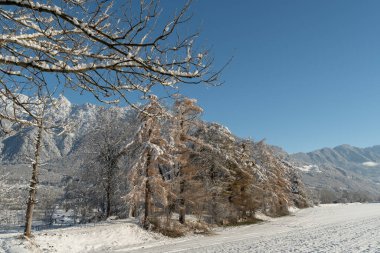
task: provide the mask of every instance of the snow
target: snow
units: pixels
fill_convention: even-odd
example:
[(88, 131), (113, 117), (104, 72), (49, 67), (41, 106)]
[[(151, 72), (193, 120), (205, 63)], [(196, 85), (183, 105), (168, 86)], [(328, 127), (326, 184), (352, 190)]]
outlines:
[(75, 252), (94, 252), (92, 251), (107, 252), (113, 248), (146, 243), (152, 241), (163, 240), (165, 236), (143, 230), (136, 224), (130, 220), (110, 220), (103, 223), (91, 224), (68, 228), (47, 230), (35, 233), (32, 245), (24, 241), (16, 238), (20, 235), (12, 234), (0, 234), (0, 252), (56, 252), (60, 253)]
[(315, 172), (320, 173), (322, 172), (317, 165), (304, 165), (300, 167), (295, 167), (298, 169), (304, 172)]
[[(165, 252), (169, 253), (180, 252), (299, 252), (380, 252), (380, 204), (355, 204), (329, 204), (301, 210), (292, 209), (293, 214), (289, 216), (280, 218), (270, 218), (261, 214), (257, 216), (267, 221), (261, 223), (245, 226), (222, 228), (217, 229), (213, 235), (207, 236), (192, 235), (176, 239), (167, 238), (141, 229), (137, 225), (125, 220), (106, 222), (96, 226), (80, 227), (44, 231), (36, 234), (34, 241), (35, 246), (17, 239), (15, 234), (0, 235), (0, 252), (117, 252), (152, 253)], [(25, 249), (27, 244), (30, 249)]]
[(114, 252), (154, 253), (163, 252), (171, 253), (178, 252), (205, 252), (209, 253), (218, 252), (380, 252), (380, 204), (358, 204), (344, 204), (324, 205), (317, 207), (295, 211), (291, 216), (273, 219), (268, 222), (254, 225), (224, 229), (216, 233), (216, 235), (199, 238), (189, 237), (178, 241), (174, 240), (165, 243), (161, 246), (157, 246), (157, 243), (148, 243), (139, 248), (134, 247), (119, 249), (115, 249)]
[(380, 164), (372, 161), (367, 161), (369, 162), (363, 162), (362, 165), (368, 167), (375, 167), (379, 165)]

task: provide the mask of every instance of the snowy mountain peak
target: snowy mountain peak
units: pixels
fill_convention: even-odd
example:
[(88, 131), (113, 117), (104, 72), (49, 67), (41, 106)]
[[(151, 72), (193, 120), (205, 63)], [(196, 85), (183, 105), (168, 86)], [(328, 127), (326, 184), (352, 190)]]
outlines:
[[(98, 116), (101, 110), (109, 110), (102, 107), (90, 104), (78, 105), (73, 104), (64, 96), (62, 95), (54, 99), (50, 108), (47, 109), (46, 116), (57, 125), (62, 125), (62, 129), (58, 128), (53, 131), (46, 132), (44, 136), (44, 147), (42, 157), (45, 160), (61, 158), (70, 153), (77, 145), (81, 138), (94, 128), (98, 121)], [(11, 135), (0, 135), (0, 161), (11, 163), (25, 162), (26, 157), (31, 156), (34, 149), (33, 142), (35, 131), (32, 127), (25, 127), (20, 129), (16, 125)], [(112, 111), (118, 117), (125, 117), (127, 110), (122, 108)], [(70, 131), (62, 131), (68, 126)], [(65, 134), (57, 134), (62, 132)]]

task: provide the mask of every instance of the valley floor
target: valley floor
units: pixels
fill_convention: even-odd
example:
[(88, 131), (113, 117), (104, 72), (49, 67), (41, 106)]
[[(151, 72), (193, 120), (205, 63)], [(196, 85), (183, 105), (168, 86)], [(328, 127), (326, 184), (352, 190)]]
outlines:
[(358, 204), (343, 204), (325, 205), (296, 211), (293, 215), (274, 219), (255, 225), (228, 228), (216, 230), (214, 235), (206, 236), (192, 236), (176, 239), (171, 239), (144, 231), (133, 224), (121, 221), (117, 223), (91, 227), (81, 227), (43, 232), (37, 234), (34, 241), (36, 246), (31, 246), (16, 239), (14, 234), (0, 234), (0, 252), (117, 252), (152, 253), (165, 252), (169, 253), (180, 252), (284, 252), (380, 252), (380, 204)]

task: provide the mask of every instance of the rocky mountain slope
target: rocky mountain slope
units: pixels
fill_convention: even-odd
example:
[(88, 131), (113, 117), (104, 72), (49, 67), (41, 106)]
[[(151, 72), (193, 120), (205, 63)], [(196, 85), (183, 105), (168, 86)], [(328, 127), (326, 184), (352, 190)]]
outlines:
[(311, 152), (307, 153), (297, 153), (291, 156), (295, 159), (304, 162), (311, 164), (324, 165), (344, 168), (346, 170), (354, 172), (368, 177), (372, 177), (375, 182), (380, 182), (380, 145), (375, 146), (366, 148), (361, 148), (355, 147), (348, 145), (342, 145), (332, 148), (325, 148)]
[(302, 173), (305, 184), (314, 189), (321, 194), (327, 194), (333, 199), (339, 200), (341, 198), (346, 198), (347, 192), (363, 196), (365, 195), (377, 201), (380, 195), (380, 146), (376, 146), (365, 148), (354, 147), (349, 145), (341, 145), (333, 148), (325, 148), (307, 153), (298, 153), (288, 156), (297, 166)]
[[(45, 132), (43, 139), (42, 159), (46, 162), (52, 160), (64, 158), (74, 154), (81, 140), (88, 132), (92, 131), (99, 120), (100, 111), (104, 110), (104, 108), (90, 104), (78, 105), (71, 104), (65, 97), (62, 96), (57, 99), (57, 104), (59, 104), (59, 114), (55, 115), (55, 121), (65, 122), (62, 126)], [(33, 143), (36, 129), (31, 127), (19, 128), (15, 126), (10, 134), (0, 134), (0, 161), (4, 164), (21, 164), (29, 162), (28, 157), (32, 156), (34, 148)], [(127, 117), (129, 110), (126, 108), (114, 108), (113, 111), (121, 117)], [(60, 134), (66, 125), (70, 125), (69, 130), (64, 134)]]

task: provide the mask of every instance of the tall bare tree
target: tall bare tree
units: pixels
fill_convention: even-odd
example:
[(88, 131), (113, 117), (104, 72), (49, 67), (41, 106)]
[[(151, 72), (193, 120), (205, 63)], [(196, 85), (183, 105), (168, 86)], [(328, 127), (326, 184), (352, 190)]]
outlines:
[[(61, 134), (65, 131), (64, 128), (65, 123), (57, 119), (56, 115), (59, 109), (58, 99), (54, 99), (51, 95), (50, 91), (43, 86), (42, 85), (35, 96), (31, 97), (21, 96), (23, 100), (22, 104), (13, 104), (12, 107), (8, 108), (8, 104), (5, 108), (5, 112), (8, 109), (13, 111), (14, 114), (22, 121), (28, 122), (29, 125), (35, 128), (34, 150), (33, 154), (31, 158), (32, 172), (29, 188), (29, 196), (27, 200), (26, 219), (24, 235), (30, 238), (31, 233), (33, 214), (34, 208), (37, 202), (37, 190), (39, 182), (39, 177), (41, 162), (41, 153), (43, 146), (43, 137), (46, 131), (50, 131), (53, 129), (57, 129), (61, 128)], [(19, 121), (15, 123), (21, 123)]]
[(43, 130), (44, 132), (43, 123), (43, 119), (37, 122), (38, 125), (35, 140), (35, 144), (34, 159), (32, 162), (32, 176), (30, 181), (29, 190), (29, 196), (27, 202), (27, 207), (25, 216), (26, 220), (24, 234), (26, 237), (30, 237), (32, 225), (34, 208), (37, 202), (37, 188), (39, 181), (39, 177), (40, 163), (41, 165), (40, 159), (40, 155), (42, 146)]
[(171, 193), (166, 180), (166, 175), (165, 167), (172, 168), (171, 146), (163, 134), (163, 130), (162, 119), (169, 116), (166, 110), (159, 102), (156, 96), (151, 96), (150, 101), (145, 107), (143, 111), (139, 116), (141, 124), (134, 139), (126, 148), (130, 150), (129, 157), (131, 161), (131, 167), (129, 175), (130, 192), (127, 197), (132, 210), (137, 208), (142, 205), (144, 212), (142, 216), (142, 225), (146, 230), (150, 227), (153, 210), (154, 205), (160, 206), (161, 209), (165, 209), (168, 204), (168, 199)]
[[(100, 201), (101, 206), (104, 211), (103, 216), (107, 218), (112, 215), (117, 211), (117, 205), (121, 204), (120, 197), (126, 192), (120, 190), (125, 189), (126, 173), (121, 163), (121, 161), (126, 154), (125, 146), (133, 136), (137, 122), (129, 122), (127, 126), (125, 117), (128, 112), (122, 113), (118, 112), (123, 108), (111, 108), (107, 109), (103, 108), (99, 113), (95, 129), (86, 135), (82, 144), (83, 156), (86, 160), (80, 173), (80, 180), (84, 186), (93, 189), (88, 189), (89, 193), (94, 191), (97, 187), (98, 193), (94, 199), (104, 199), (104, 201)], [(133, 114), (130, 110), (128, 114)], [(130, 120), (134, 120), (135, 116)]]
[(195, 174), (195, 168), (190, 165), (190, 157), (195, 151), (195, 145), (199, 144), (200, 140), (191, 135), (191, 131), (194, 130), (199, 120), (200, 115), (204, 110), (196, 104), (197, 100), (184, 97), (177, 99), (174, 105), (174, 115), (173, 119), (174, 121), (173, 132), (176, 149), (176, 157), (179, 185), (178, 194), (179, 216), (179, 221), (181, 224), (185, 224), (186, 208), (186, 201), (185, 192), (189, 190), (186, 184)]

